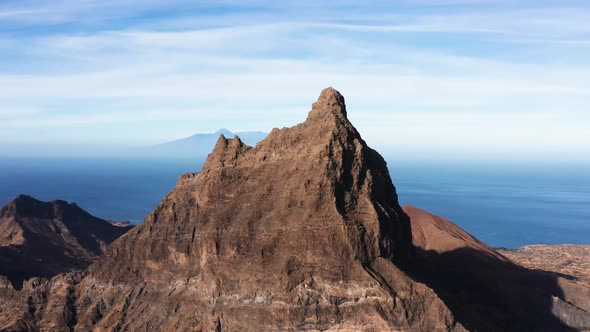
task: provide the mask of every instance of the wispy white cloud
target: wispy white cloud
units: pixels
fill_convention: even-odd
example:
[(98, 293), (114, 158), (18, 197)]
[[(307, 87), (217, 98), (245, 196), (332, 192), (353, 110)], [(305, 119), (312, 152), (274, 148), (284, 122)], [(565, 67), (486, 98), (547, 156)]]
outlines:
[[(63, 129), (84, 128), (84, 136), (102, 141), (105, 128), (135, 127), (127, 132), (122, 129), (108, 131), (114, 139), (140, 141), (178, 137), (196, 131), (210, 131), (222, 126), (240, 130), (268, 130), (275, 126), (289, 125), (304, 118), (307, 107), (324, 87), (332, 84), (347, 96), (351, 116), (377, 145), (410, 137), (413, 145), (444, 144), (467, 150), (480, 146), (500, 148), (530, 149), (559, 144), (582, 151), (590, 151), (590, 146), (581, 136), (590, 117), (583, 115), (590, 100), (590, 65), (582, 54), (590, 34), (590, 11), (583, 8), (488, 8), (485, 1), (423, 1), (419, 13), (402, 11), (412, 4), (402, 1), (396, 4), (401, 10), (380, 12), (327, 10), (316, 3), (306, 2), (301, 5), (316, 9), (313, 14), (289, 15), (284, 10), (293, 5), (259, 1), (243, 5), (254, 12), (224, 11), (209, 14), (196, 10), (177, 15), (88, 27), (79, 26), (36, 34), (0, 33), (0, 49), (5, 50), (4, 65), (0, 65), (0, 141), (23, 130), (45, 128), (44, 140), (63, 136)], [(132, 5), (129, 1), (84, 1), (74, 4), (66, 1), (34, 9), (35, 1), (19, 6), (0, 7), (0, 15), (17, 25), (78, 21), (81, 13), (96, 13), (93, 18), (98, 21), (132, 16), (159, 8), (161, 3), (147, 2), (130, 12)], [(463, 6), (461, 10), (433, 12), (431, 6)], [(202, 3), (188, 5), (193, 9), (212, 7)], [(236, 2), (228, 1), (218, 6), (241, 6)], [(560, 138), (548, 143), (545, 133)], [(355, 6), (353, 1), (342, 4), (349, 8)], [(258, 16), (266, 18), (262, 23), (253, 19)]]
[(16, 106), (18, 107), (8, 107), (0, 108), (0, 121), (4, 122), (8, 119), (16, 118), (21, 119), (35, 115), (37, 115), (42, 112), (38, 109), (27, 107), (27, 108)]

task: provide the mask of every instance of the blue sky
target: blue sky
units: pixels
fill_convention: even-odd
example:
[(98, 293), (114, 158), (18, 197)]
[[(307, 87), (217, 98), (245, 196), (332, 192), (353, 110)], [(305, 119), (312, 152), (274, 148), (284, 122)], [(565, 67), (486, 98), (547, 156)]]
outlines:
[(385, 1), (150, 1), (106, 0), (48, 1), (0, 0), (0, 148), (7, 153), (64, 150), (75, 152), (154, 144), (224, 127), (233, 131), (270, 130), (274, 127), (290, 126), (302, 121), (321, 90), (332, 85), (346, 96), (350, 118), (366, 140), (378, 150), (402, 157), (423, 156), (492, 159), (588, 159), (590, 152), (590, 5), (589, 1), (419, 0)]

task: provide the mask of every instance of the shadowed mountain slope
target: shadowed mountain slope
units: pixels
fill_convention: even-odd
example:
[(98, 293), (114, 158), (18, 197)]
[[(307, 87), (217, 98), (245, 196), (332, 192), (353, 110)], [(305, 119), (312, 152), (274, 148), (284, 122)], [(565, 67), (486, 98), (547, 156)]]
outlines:
[(575, 331), (579, 329), (590, 329), (590, 288), (583, 284), (574, 282), (559, 274), (543, 271), (526, 269), (514, 263), (448, 220), (411, 206), (404, 206), (404, 210), (411, 219), (413, 238), (417, 249), (416, 260), (411, 274), (418, 280), (428, 285), (442, 298), (458, 320), (470, 331)]
[(94, 217), (73, 203), (58, 200), (49, 202), (43, 202), (25, 195), (19, 195), (0, 210), (0, 275), (6, 276), (19, 288), (23, 280), (32, 277), (50, 277), (59, 273), (86, 268), (103, 253), (107, 245), (133, 227), (128, 225), (116, 225), (108, 221)]

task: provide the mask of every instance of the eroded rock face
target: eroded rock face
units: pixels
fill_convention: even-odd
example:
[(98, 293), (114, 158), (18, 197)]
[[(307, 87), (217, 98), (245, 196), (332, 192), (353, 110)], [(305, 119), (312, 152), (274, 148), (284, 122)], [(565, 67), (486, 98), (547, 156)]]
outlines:
[(385, 162), (379, 154), (368, 147), (348, 120), (344, 99), (336, 90), (330, 88), (323, 91), (305, 122), (291, 128), (276, 129), (255, 147), (245, 146), (239, 138), (229, 139), (221, 136), (200, 173), (182, 175), (172, 192), (167, 195), (143, 223), (113, 243), (102, 258), (81, 275), (60, 276), (48, 283), (28, 288), (19, 296), (29, 298), (27, 314), (16, 319), (0, 318), (0, 328), (15, 329), (26, 327), (85, 330), (199, 330), (210, 331), (347, 330), (408, 331), (463, 330), (449, 310), (431, 289), (411, 279), (401, 270), (413, 261), (414, 253), (409, 220), (400, 207)]
[(31, 277), (49, 277), (65, 272), (84, 269), (100, 256), (111, 242), (133, 227), (129, 225), (115, 225), (110, 222), (93, 216), (80, 208), (76, 204), (58, 200), (49, 202), (43, 202), (26, 195), (19, 195), (0, 210), (0, 275), (7, 276), (18, 289), (23, 281)]

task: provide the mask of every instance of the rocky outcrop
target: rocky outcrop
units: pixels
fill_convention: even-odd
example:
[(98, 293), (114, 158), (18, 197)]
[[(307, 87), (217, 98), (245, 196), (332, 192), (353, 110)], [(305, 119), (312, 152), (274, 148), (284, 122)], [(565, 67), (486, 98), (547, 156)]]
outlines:
[(80, 208), (76, 204), (58, 200), (49, 202), (43, 202), (25, 195), (19, 195), (0, 210), (0, 275), (7, 276), (16, 287), (20, 288), (23, 280), (33, 277), (49, 277), (65, 272), (84, 269), (99, 257), (110, 243), (133, 227), (125, 224), (115, 224), (95, 217)]
[(193, 160), (195, 163), (202, 164), (204, 156), (211, 152), (219, 136), (223, 135), (228, 138), (232, 138), (238, 135), (242, 141), (249, 145), (253, 146), (267, 136), (267, 133), (261, 132), (232, 132), (223, 128), (214, 133), (198, 134), (177, 140), (143, 148), (135, 149), (132, 151), (128, 151), (129, 155), (162, 159), (185, 160)]
[(100, 259), (81, 275), (60, 276), (47, 283), (23, 290), (21, 298), (28, 298), (28, 313), (16, 319), (0, 315), (0, 328), (18, 330), (24, 327), (88, 330), (275, 331), (294, 330), (439, 331), (462, 330), (450, 311), (431, 289), (407, 276), (404, 269), (411, 265), (415, 255), (409, 221), (400, 206), (384, 160), (378, 153), (368, 147), (348, 120), (344, 98), (335, 90), (330, 88), (323, 91), (305, 122), (291, 128), (275, 129), (254, 148), (245, 145), (239, 138), (229, 139), (221, 136), (200, 173), (181, 176), (177, 185), (141, 224), (111, 245)]
[(412, 231), (417, 253), (411, 273), (416, 279), (423, 282), (436, 291), (457, 318), (467, 329), (475, 331), (570, 331), (590, 329), (590, 288), (583, 284), (567, 279), (562, 275), (545, 271), (530, 270), (517, 265), (503, 255), (472, 236), (450, 221), (417, 208), (404, 205), (404, 210), (411, 219)]

